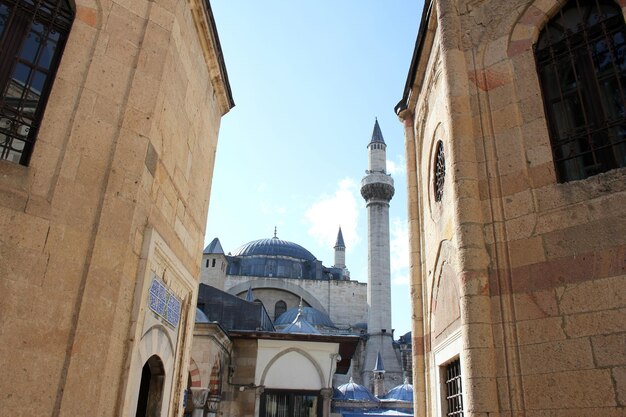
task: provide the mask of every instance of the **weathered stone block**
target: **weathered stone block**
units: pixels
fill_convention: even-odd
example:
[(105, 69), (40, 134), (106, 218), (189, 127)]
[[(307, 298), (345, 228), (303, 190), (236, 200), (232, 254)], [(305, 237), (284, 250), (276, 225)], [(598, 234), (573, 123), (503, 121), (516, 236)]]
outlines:
[(547, 373), (523, 376), (525, 391), (525, 403), (527, 410), (570, 409), (569, 414), (577, 413), (579, 409), (595, 407), (614, 407), (616, 404), (610, 372), (604, 369), (594, 369), (592, 370), (580, 370), (576, 371)]

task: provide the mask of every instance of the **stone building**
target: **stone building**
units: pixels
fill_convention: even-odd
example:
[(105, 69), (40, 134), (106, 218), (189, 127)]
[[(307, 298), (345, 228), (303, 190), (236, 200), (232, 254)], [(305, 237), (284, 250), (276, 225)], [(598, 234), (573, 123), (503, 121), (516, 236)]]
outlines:
[(0, 366), (4, 372), (0, 384), (0, 409), (3, 415), (101, 416), (180, 415), (189, 358), (201, 255), (220, 118), (234, 106), (209, 1), (197, 0), (0, 0), (0, 260)]
[[(269, 239), (261, 239), (246, 243), (227, 255), (224, 251), (217, 237), (204, 249), (201, 270), (201, 282), (245, 299), (250, 290), (253, 295), (253, 300), (257, 300), (265, 306), (272, 320), (276, 320), (288, 310), (297, 311), (301, 299), (305, 307), (314, 309), (328, 317), (337, 328), (358, 333), (367, 322), (367, 284), (349, 279), (346, 268), (327, 267), (309, 251), (297, 243), (281, 239), (276, 235)], [(337, 238), (343, 242), (341, 230)]]
[(196, 317), (190, 368), (188, 414), (195, 417), (213, 416), (250, 417), (307, 416), (311, 415), (328, 417), (331, 409), (333, 376), (335, 372), (345, 374), (350, 367), (352, 357), (361, 339), (357, 335), (322, 334), (300, 314), (288, 326), (278, 330), (266, 319), (267, 313), (260, 303), (246, 300), (200, 283), (199, 307)]
[(626, 103), (626, 31), (624, 21), (626, 2), (609, 0), (481, 0), (426, 0), (403, 97), (395, 108), (405, 127), (409, 200), (410, 241), (412, 269), (414, 399), (416, 416), (624, 416), (626, 404)]
[[(217, 237), (203, 251), (200, 282), (263, 305), (278, 331), (289, 325), (298, 314), (304, 314), (307, 320), (323, 334), (346, 335), (360, 335), (362, 339), (347, 376), (335, 376), (335, 385), (348, 382), (350, 377), (374, 391), (373, 371), (378, 357), (382, 355), (386, 367), (381, 394), (401, 384), (410, 373), (405, 357), (411, 344), (394, 341), (391, 316), (390, 252), (388, 208), (393, 192), (393, 180), (386, 171), (386, 145), (379, 125), (376, 120), (368, 146), (369, 162), (367, 174), (362, 183), (362, 193), (368, 213), (369, 228), (368, 239), (368, 283), (350, 280), (345, 251), (346, 247), (340, 227), (336, 238), (333, 266), (326, 266), (305, 248), (296, 243), (278, 238), (276, 229), (273, 238), (251, 241), (226, 254)], [(299, 311), (300, 302), (304, 311)]]
[(377, 383), (373, 394), (365, 387), (356, 383), (350, 378), (346, 384), (337, 384), (335, 376), (348, 373), (362, 340), (359, 335), (328, 333), (308, 321), (302, 305), (298, 308), (298, 313), (286, 326), (274, 327), (263, 305), (257, 301), (249, 301), (204, 284), (200, 284), (189, 372), (185, 417), (209, 417), (213, 416), (250, 417), (316, 416), (321, 417), (369, 417), (392, 415), (409, 417), (413, 415), (412, 387), (407, 380), (391, 389), (384, 390), (384, 366), (381, 353), (372, 372)]

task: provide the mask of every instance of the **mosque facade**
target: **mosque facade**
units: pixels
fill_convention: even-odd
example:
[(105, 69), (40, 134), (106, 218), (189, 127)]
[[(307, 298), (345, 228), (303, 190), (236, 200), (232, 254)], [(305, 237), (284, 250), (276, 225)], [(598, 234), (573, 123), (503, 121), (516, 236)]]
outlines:
[[(296, 415), (291, 402), (306, 402), (323, 415), (353, 416), (394, 411), (401, 415), (412, 415), (412, 400), (395, 398), (397, 393), (410, 388), (411, 370), (406, 358), (410, 344), (394, 341), (391, 327), (388, 206), (393, 193), (393, 181), (385, 169), (385, 143), (377, 120), (369, 144), (370, 162), (362, 189), (368, 211), (370, 263), (367, 283), (352, 280), (347, 265), (343, 233), (339, 228), (334, 249), (334, 265), (327, 267), (302, 245), (278, 238), (276, 230), (273, 237), (249, 242), (226, 254), (217, 237), (203, 251), (198, 302), (198, 316), (219, 325), (215, 330), (223, 333), (222, 353), (207, 347), (205, 333), (209, 326), (197, 323), (190, 369), (196, 369), (197, 381), (190, 380), (191, 398), (209, 398), (206, 382), (213, 375), (225, 381), (214, 406), (229, 415), (268, 416)], [(211, 401), (203, 400), (201, 409), (206, 412)], [(354, 392), (370, 394), (353, 397)], [(403, 335), (405, 342), (411, 336)]]
[[(225, 254), (217, 238), (204, 249), (201, 273), (201, 282), (245, 298), (249, 290), (253, 292), (254, 299), (262, 303), (273, 320), (277, 320), (284, 312), (298, 308), (301, 299), (305, 307), (312, 308), (328, 317), (338, 330), (357, 333), (364, 328), (367, 321), (367, 284), (350, 280), (345, 268), (326, 267), (307, 250), (298, 244), (275, 237), (268, 239), (261, 239), (245, 244), (228, 255)], [(338, 234), (338, 243), (343, 244), (341, 229)]]

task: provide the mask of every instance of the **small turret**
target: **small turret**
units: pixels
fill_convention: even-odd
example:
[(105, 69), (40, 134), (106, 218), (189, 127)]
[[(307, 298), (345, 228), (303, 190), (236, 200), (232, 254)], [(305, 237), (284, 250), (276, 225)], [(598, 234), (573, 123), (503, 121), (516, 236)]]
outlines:
[(382, 355), (379, 350), (378, 352), (375, 366), (372, 371), (374, 375), (374, 395), (380, 398), (385, 395), (384, 383), (384, 379), (385, 372)]
[(211, 242), (203, 251), (200, 278), (200, 283), (212, 286), (221, 290), (223, 290), (228, 266), (228, 258), (225, 254), (220, 242), (218, 238), (214, 238)]
[(337, 238), (334, 248), (335, 252), (334, 253), (334, 268), (346, 268), (345, 261), (345, 249), (346, 249), (342, 233), (341, 227), (339, 227)]
[(342, 270), (341, 279), (346, 280), (350, 280), (350, 273), (346, 266), (345, 259), (345, 249), (346, 249), (342, 232), (341, 227), (339, 227), (337, 238), (334, 248), (334, 263), (333, 268), (337, 268)]

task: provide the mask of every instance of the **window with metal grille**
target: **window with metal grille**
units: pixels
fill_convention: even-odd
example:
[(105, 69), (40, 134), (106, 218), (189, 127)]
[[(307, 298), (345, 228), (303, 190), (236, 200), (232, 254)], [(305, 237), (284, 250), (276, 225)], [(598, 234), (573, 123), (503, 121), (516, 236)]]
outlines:
[(464, 415), (463, 410), (463, 403), (462, 392), (461, 375), (460, 360), (456, 359), (445, 366), (445, 379), (446, 399), (447, 407), (446, 416), (462, 417)]
[(321, 417), (323, 412), (321, 404), (322, 400), (318, 392), (310, 391), (265, 390), (261, 397), (260, 406), (260, 417)]
[(48, 97), (66, 40), (74, 18), (74, 7), (66, 0), (0, 0), (0, 159), (8, 160), (24, 165), (28, 164)]
[(445, 179), (445, 158), (443, 144), (441, 140), (436, 144), (436, 149), (434, 165), (433, 188), (434, 191), (435, 201), (440, 202), (443, 196), (444, 183)]
[(616, 168), (626, 166), (626, 27), (621, 9), (614, 0), (569, 0), (541, 32), (535, 48), (536, 65), (542, 90), (544, 105), (550, 136), (555, 167), (559, 183), (581, 179)]

